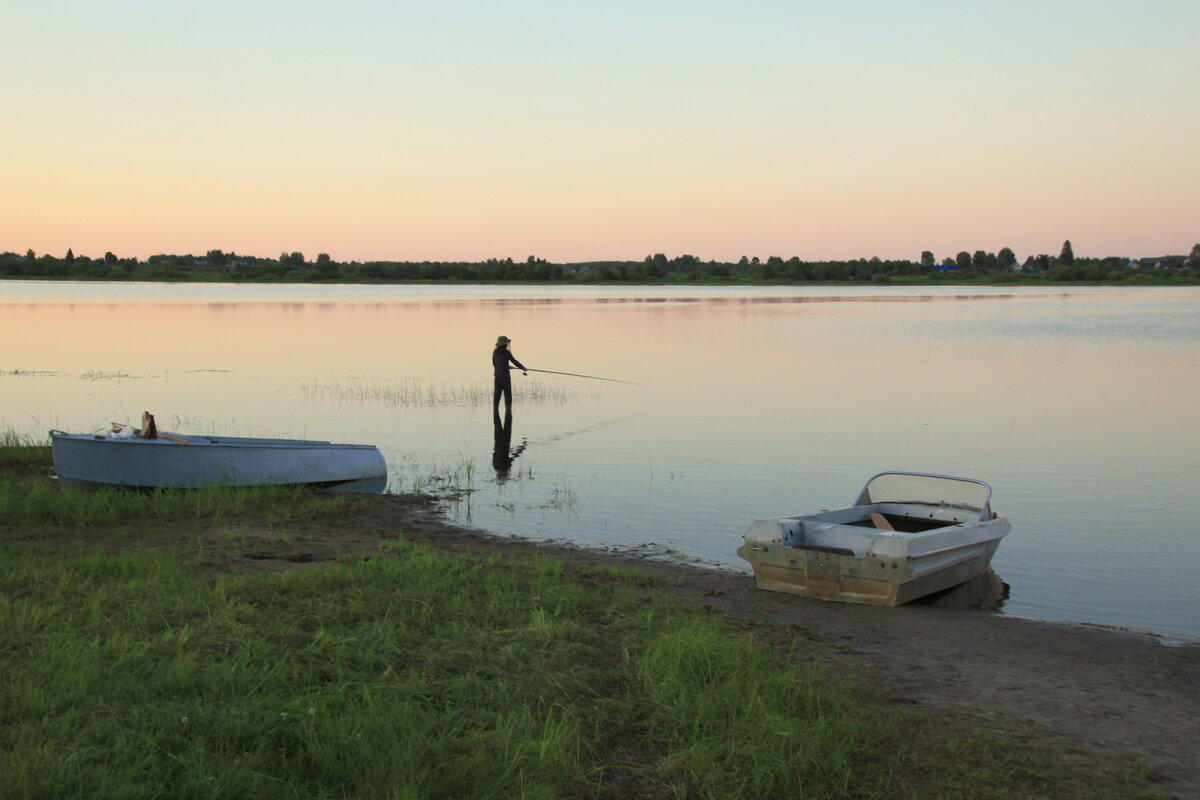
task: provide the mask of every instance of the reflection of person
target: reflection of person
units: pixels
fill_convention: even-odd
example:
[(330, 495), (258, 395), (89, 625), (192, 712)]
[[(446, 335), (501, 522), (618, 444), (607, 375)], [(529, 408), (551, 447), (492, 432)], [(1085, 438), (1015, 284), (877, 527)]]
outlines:
[(526, 447), (524, 442), (515, 450), (511, 449), (512, 426), (512, 413), (506, 413), (502, 422), (500, 415), (497, 412), (494, 416), (494, 437), (493, 466), (496, 471), (498, 482), (503, 482), (508, 479), (511, 466), (515, 460)]
[(511, 340), (505, 336), (499, 336), (492, 354), (492, 360), (494, 376), (494, 389), (493, 404), (494, 412), (498, 414), (501, 396), (503, 396), (506, 406), (506, 413), (511, 413), (512, 405), (512, 392), (509, 368), (510, 363), (521, 369), (527, 376), (526, 368), (507, 350)]

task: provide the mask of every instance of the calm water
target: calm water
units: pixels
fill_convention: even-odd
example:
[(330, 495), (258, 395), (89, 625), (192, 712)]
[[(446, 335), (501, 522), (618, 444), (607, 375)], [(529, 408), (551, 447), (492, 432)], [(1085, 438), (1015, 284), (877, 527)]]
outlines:
[[(1005, 613), (1200, 635), (1200, 503), (1195, 489), (1200, 472), (1200, 289), (815, 289), (269, 286), (0, 282), (0, 425), (41, 435), (51, 427), (81, 432), (153, 411), (162, 429), (204, 433), (307, 437), (378, 444), (388, 458), (393, 489), (436, 486), (437, 475), (470, 482), (476, 491), (450, 508), (459, 519), (498, 533), (648, 549), (744, 569), (734, 552), (750, 519), (847, 505), (869, 476), (889, 468), (956, 474), (988, 480), (1014, 527), (992, 564), (1010, 590)], [(636, 385), (545, 375), (513, 376), (518, 400), (508, 441), (494, 429), (490, 406), (490, 350), (499, 333), (513, 338), (513, 353), (529, 367), (616, 378)]]

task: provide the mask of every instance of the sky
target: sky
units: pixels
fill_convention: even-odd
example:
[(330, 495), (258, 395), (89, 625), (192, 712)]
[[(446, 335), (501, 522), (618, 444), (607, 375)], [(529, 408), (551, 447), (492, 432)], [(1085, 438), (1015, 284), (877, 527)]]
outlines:
[(742, 257), (913, 259), (1011, 247), (1019, 257), (1058, 252), (1068, 238), (1077, 257), (1187, 254), (1200, 237), (1200, 0), (972, 0), (714, 1), (441, 0), (437, 2), (208, 0), (204, 2), (111, 0), (0, 1), (0, 251), (144, 258), (157, 253), (328, 254), (335, 260), (466, 261), (534, 255), (555, 262), (638, 260), (657, 252), (726, 261)]

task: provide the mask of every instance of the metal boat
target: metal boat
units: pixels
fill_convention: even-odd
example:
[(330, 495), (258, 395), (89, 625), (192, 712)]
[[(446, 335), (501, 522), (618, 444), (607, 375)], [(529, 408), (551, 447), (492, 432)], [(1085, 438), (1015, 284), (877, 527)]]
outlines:
[(156, 432), (154, 438), (117, 438), (96, 434), (74, 434), (50, 430), (55, 471), (61, 486), (68, 488), (91, 488), (107, 486), (146, 488), (193, 488), (218, 485), (241, 486), (277, 484), (318, 486), (344, 491), (379, 492), (385, 488), (388, 466), (375, 445), (341, 444), (324, 441), (192, 435)]
[(816, 598), (882, 606), (895, 606), (929, 594), (962, 584), (986, 572), (998, 545), (1011, 528), (1005, 515), (991, 510), (991, 487), (982, 481), (936, 474), (891, 471), (875, 475), (866, 483), (852, 507), (753, 521), (737, 554), (751, 564), (759, 588)]

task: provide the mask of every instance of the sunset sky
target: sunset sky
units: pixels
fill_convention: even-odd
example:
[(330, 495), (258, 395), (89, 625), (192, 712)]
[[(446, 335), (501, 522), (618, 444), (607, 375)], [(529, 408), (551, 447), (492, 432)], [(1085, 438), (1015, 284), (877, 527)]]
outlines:
[(603, 2), (540, 1), (336, 2), (49, 0), (6, 4), (0, 19), (0, 251), (147, 257), (157, 253), (329, 254), (336, 260), (474, 260), (535, 255), (552, 261), (639, 260), (655, 252), (720, 260), (777, 255), (804, 259), (907, 258), (1011, 247), (1019, 256), (1058, 252), (1066, 238), (1082, 256), (1187, 254), (1200, 237), (1200, 3), (1195, 0), (930, 0)]

